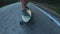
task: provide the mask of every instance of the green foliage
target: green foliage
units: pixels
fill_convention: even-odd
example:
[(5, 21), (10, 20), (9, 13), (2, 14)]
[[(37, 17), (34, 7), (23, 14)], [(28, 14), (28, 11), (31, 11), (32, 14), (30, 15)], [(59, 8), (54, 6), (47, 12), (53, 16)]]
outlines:
[(60, 4), (60, 0), (31, 0), (37, 2), (41, 2), (52, 3), (50, 4), (54, 3), (52, 4), (56, 3), (54, 4)]
[[(41, 3), (45, 3), (43, 2), (50, 4), (60, 4), (60, 0), (29, 0), (32, 1)], [(0, 0), (0, 7), (5, 5), (9, 4), (20, 1), (21, 0)]]
[(59, 13), (60, 15), (60, 6), (59, 5), (56, 9), (58, 14)]
[(21, 0), (0, 0), (0, 7), (10, 4), (16, 2), (17, 2)]

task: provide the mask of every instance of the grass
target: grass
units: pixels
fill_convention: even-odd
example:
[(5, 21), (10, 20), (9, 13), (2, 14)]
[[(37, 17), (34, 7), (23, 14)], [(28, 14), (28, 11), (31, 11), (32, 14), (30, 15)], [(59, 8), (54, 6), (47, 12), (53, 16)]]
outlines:
[(47, 8), (57, 12), (59, 15), (60, 13), (60, 6), (56, 6), (51, 4), (41, 3), (41, 5)]
[(56, 11), (59, 15), (60, 13), (60, 6), (59, 6), (56, 8)]
[(20, 2), (20, 0), (0, 0), (0, 8), (7, 5), (17, 2)]
[(16, 2), (12, 2), (10, 3), (5, 3), (2, 5), (0, 5), (0, 9), (1, 8), (10, 4), (14, 3)]

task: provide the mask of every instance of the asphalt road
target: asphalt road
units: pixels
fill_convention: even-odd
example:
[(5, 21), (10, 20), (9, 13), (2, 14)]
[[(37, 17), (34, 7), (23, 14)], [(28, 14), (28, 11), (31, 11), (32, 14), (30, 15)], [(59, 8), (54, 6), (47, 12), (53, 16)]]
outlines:
[(54, 22), (53, 20), (52, 20), (46, 15), (41, 12), (36, 8), (33, 7), (32, 4), (28, 4), (28, 7), (31, 9), (32, 13), (32, 18), (29, 24), (24, 25), (20, 25), (20, 21), (22, 20), (21, 16), (22, 14), (21, 10), (22, 12), (21, 4), (22, 3), (18, 2), (13, 4), (0, 8), (0, 34), (60, 34), (60, 27), (55, 23)]

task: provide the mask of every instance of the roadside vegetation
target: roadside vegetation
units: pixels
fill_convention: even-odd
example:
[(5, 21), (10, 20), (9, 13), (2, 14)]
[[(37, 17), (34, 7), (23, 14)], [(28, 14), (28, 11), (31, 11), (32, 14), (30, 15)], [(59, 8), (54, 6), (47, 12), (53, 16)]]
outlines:
[[(29, 0), (37, 3), (39, 3), (45, 7), (46, 7), (57, 12), (59, 15), (60, 13), (60, 0)], [(17, 2), (20, 2), (20, 0), (0, 0), (0, 7), (2, 7), (9, 4)]]
[(60, 13), (60, 0), (34, 0), (34, 2), (39, 3), (41, 3), (39, 4), (47, 8), (57, 12), (59, 15)]
[(59, 15), (60, 13), (60, 5), (56, 5), (58, 6), (54, 5), (45, 3), (41, 3), (39, 4), (45, 7), (58, 13)]
[(20, 1), (21, 0), (0, 0), (0, 7), (6, 6), (7, 5), (13, 3)]

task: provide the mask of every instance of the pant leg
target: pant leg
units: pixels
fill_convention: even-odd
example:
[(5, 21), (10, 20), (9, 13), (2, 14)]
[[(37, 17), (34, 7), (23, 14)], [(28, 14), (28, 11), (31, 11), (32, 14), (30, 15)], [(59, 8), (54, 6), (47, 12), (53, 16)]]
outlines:
[(25, 10), (26, 10), (26, 7), (28, 6), (26, 6), (28, 2), (27, 0), (22, 0), (22, 9)]

